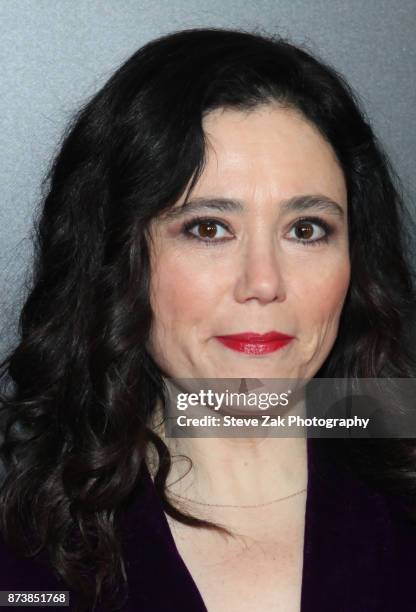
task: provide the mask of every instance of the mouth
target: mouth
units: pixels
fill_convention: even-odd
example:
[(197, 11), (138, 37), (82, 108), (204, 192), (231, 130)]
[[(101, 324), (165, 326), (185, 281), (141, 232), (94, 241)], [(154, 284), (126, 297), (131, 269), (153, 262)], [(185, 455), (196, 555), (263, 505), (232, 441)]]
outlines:
[(215, 338), (225, 346), (235, 351), (245, 353), (251, 355), (260, 355), (274, 352), (284, 347), (292, 341), (295, 337), (277, 332), (273, 331), (262, 334), (251, 332), (246, 332), (238, 334), (215, 336)]

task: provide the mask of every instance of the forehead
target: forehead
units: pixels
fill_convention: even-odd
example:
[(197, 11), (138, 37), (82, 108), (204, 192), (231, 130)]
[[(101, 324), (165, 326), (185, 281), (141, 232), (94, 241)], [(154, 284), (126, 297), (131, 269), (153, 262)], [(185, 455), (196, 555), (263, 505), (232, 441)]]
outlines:
[(344, 175), (334, 151), (315, 126), (296, 110), (270, 104), (244, 112), (232, 109), (218, 109), (208, 114), (202, 122), (206, 140), (206, 165), (193, 191), (193, 196), (206, 195), (214, 190), (225, 197), (242, 199), (265, 196), (284, 199), (303, 194), (320, 193), (346, 204), (347, 195)]

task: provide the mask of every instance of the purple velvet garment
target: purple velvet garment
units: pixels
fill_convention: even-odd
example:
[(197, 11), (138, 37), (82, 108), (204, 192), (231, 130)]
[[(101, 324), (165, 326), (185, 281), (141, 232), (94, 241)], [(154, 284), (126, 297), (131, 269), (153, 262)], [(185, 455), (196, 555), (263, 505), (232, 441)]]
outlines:
[[(356, 477), (322, 459), (321, 445), (325, 440), (308, 438), (308, 483), (306, 513), (301, 612), (416, 612), (416, 526), (405, 519), (390, 498), (377, 492)], [(130, 595), (124, 610), (134, 612), (204, 612), (206, 608), (197, 587), (177, 550), (167, 521), (149, 475), (145, 468), (143, 489), (132, 500), (123, 518), (123, 528), (126, 566)], [(46, 563), (42, 565), (32, 560), (19, 559), (1, 544), (0, 549), (0, 590), (67, 590), (57, 579)]]

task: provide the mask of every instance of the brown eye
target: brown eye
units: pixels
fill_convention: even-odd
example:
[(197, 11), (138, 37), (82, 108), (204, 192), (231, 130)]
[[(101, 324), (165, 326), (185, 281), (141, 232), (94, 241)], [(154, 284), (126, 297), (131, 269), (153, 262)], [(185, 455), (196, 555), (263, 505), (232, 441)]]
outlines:
[(197, 227), (199, 227), (198, 234), (200, 237), (205, 238), (213, 238), (216, 236), (217, 230), (216, 225), (218, 225), (214, 222), (200, 222)]
[(198, 240), (202, 243), (208, 244), (210, 243), (215, 244), (228, 239), (224, 237), (228, 231), (226, 227), (220, 222), (213, 219), (194, 219), (184, 225), (182, 232), (188, 237), (194, 238)]
[(316, 246), (329, 241), (329, 237), (333, 234), (333, 230), (330, 225), (323, 220), (316, 217), (308, 217), (310, 218), (299, 219), (292, 227), (290, 231), (292, 241), (306, 247), (311, 246)]
[(314, 232), (313, 225), (313, 224), (304, 222), (304, 223), (297, 225), (295, 229), (296, 234), (296, 238), (304, 240), (308, 240), (312, 237)]

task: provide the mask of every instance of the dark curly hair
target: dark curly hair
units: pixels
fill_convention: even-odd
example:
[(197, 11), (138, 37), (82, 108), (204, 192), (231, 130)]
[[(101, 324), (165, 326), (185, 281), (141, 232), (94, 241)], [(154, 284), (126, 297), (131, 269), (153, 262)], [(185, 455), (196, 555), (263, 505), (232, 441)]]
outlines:
[[(270, 35), (214, 28), (179, 31), (151, 41), (132, 55), (74, 117), (44, 182), (44, 196), (36, 225), (34, 275), (20, 318), (19, 341), (1, 365), (1, 415), (4, 420), (4, 438), (0, 452), (6, 475), (0, 492), (1, 532), (10, 545), (32, 556), (45, 549), (54, 568), (69, 586), (81, 594), (85, 605), (92, 607), (107, 588), (112, 593), (125, 576), (119, 533), (120, 514), (141, 482), (141, 469), (148, 447), (156, 450), (159, 464), (154, 483), (168, 515), (195, 527), (217, 527), (210, 523), (182, 513), (167, 500), (165, 486), (171, 459), (166, 445), (149, 425), (157, 400), (164, 401), (163, 374), (144, 348), (153, 322), (149, 299), (149, 222), (184, 196), (188, 196), (204, 168), (205, 140), (201, 122), (205, 114), (220, 107), (248, 110), (273, 101), (301, 112), (331, 145), (344, 172), (347, 186), (351, 279), (334, 347), (315, 377), (414, 377), (415, 363), (408, 340), (408, 328), (415, 312), (415, 286), (410, 263), (411, 215), (403, 203), (393, 172), (350, 88), (336, 71), (287, 41)], [(383, 470), (384, 447), (380, 449), (373, 471), (381, 481), (402, 483), (403, 490), (415, 490), (415, 445), (410, 441), (395, 441), (396, 466)], [(94, 578), (87, 579), (84, 568), (94, 567)]]

